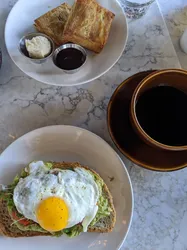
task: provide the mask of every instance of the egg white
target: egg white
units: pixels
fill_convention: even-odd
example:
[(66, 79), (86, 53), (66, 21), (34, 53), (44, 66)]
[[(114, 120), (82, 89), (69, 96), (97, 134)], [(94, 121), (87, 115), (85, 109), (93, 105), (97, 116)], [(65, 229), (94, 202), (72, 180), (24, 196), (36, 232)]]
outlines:
[(27, 169), (30, 175), (25, 178), (20, 180), (16, 187), (15, 186), (13, 197), (14, 203), (19, 213), (23, 214), (27, 218), (32, 220), (38, 223), (36, 216), (36, 211), (37, 207), (42, 200), (54, 196), (63, 199), (67, 206), (69, 211), (69, 217), (68, 222), (66, 228), (69, 228), (81, 222), (83, 226), (83, 231), (87, 231), (87, 228), (95, 216), (98, 210), (97, 202), (100, 194), (98, 187), (92, 175), (86, 170), (81, 168), (77, 168), (73, 171), (69, 170), (65, 170), (55, 169), (49, 170), (42, 161), (30, 163)]

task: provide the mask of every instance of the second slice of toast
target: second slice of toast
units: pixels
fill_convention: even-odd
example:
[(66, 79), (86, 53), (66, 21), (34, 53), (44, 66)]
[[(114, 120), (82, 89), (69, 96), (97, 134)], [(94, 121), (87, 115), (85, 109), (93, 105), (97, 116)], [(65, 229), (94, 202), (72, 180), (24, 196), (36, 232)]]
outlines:
[(97, 53), (100, 53), (107, 41), (111, 26), (112, 21), (115, 15), (110, 11), (102, 7), (94, 0), (76, 0), (72, 8), (72, 10), (69, 16), (64, 29), (64, 38), (69, 42), (77, 43), (78, 44)]

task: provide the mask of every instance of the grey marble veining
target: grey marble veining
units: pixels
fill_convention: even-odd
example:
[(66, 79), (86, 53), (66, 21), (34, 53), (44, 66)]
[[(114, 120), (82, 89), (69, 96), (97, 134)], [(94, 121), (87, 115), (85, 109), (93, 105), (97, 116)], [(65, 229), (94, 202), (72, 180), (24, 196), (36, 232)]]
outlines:
[(187, 54), (184, 53), (181, 49), (179, 44), (179, 40), (183, 32), (187, 27), (187, 1), (185, 0), (171, 0), (169, 4), (168, 5), (168, 0), (157, 0), (158, 2), (163, 15), (169, 31), (172, 41), (179, 59), (182, 68), (187, 69)]
[[(106, 111), (108, 102), (115, 88), (125, 79), (129, 76), (140, 71), (151, 69), (170, 68), (181, 68), (173, 46), (170, 39), (169, 34), (156, 3), (151, 6), (146, 16), (138, 20), (129, 22), (129, 36), (126, 49), (118, 63), (107, 73), (98, 79), (88, 84), (76, 87), (56, 87), (43, 84), (32, 79), (20, 71), (14, 64), (9, 57), (5, 48), (3, 32), (6, 19), (9, 12), (16, 0), (0, 0), (0, 44), (3, 54), (3, 63), (0, 75), (0, 152), (4, 149), (14, 140), (27, 132), (40, 127), (56, 124), (67, 124), (79, 126), (92, 131), (100, 136), (113, 145), (108, 134), (106, 122)], [(122, 250), (187, 250), (187, 240), (185, 236), (187, 220), (187, 172), (185, 169), (174, 173), (158, 173), (149, 171), (136, 166), (123, 157), (130, 174), (134, 189), (135, 205), (134, 216), (131, 229)]]

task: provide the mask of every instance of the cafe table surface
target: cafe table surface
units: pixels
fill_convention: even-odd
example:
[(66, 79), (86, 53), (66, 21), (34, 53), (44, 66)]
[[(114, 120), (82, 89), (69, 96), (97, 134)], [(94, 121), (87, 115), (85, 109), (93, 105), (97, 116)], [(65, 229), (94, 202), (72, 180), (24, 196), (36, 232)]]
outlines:
[[(162, 0), (153, 3), (145, 16), (137, 20), (128, 20), (129, 32), (127, 45), (125, 50), (119, 61), (105, 75), (90, 83), (81, 86), (71, 87), (59, 87), (46, 85), (30, 78), (17, 68), (10, 58), (5, 47), (4, 36), (4, 28), (7, 17), (16, 0), (0, 0), (0, 46), (2, 50), (3, 62), (0, 72), (0, 152), (2, 152), (9, 144), (22, 135), (32, 130), (45, 126), (59, 124), (65, 124), (77, 126), (90, 130), (100, 136), (116, 149), (113, 144), (108, 133), (106, 121), (106, 113), (108, 101), (116, 88), (120, 83), (128, 77), (138, 72), (152, 69), (175, 68), (187, 67), (187, 56), (181, 52), (178, 44), (178, 40), (187, 23), (185, 8), (185, 1), (179, 0), (177, 5), (175, 0), (170, 1)], [(135, 165), (120, 154), (125, 163), (131, 178), (134, 192), (134, 213), (131, 228), (125, 242), (121, 248), (123, 250), (187, 250), (187, 245), (186, 229), (187, 221), (187, 169), (174, 172), (163, 173), (150, 171)]]

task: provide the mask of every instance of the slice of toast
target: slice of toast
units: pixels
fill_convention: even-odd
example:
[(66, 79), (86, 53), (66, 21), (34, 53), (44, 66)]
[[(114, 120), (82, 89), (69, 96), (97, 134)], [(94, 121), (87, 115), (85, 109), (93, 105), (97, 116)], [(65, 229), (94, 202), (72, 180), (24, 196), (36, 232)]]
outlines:
[(76, 0), (73, 6), (70, 14), (64, 28), (64, 38), (66, 41), (76, 43), (86, 48), (98, 53), (102, 50), (107, 41), (111, 26), (112, 21), (115, 15), (110, 11), (102, 7), (94, 0)]
[[(0, 233), (8, 237), (22, 237), (43, 236), (51, 236), (51, 234), (49, 233), (44, 233), (32, 231), (23, 231), (19, 230), (15, 224), (12, 224), (13, 222), (8, 212), (6, 201), (2, 199), (2, 201), (0, 198)], [(105, 183), (104, 183), (102, 191), (102, 195), (103, 195), (108, 198), (108, 203), (112, 211), (109, 216), (105, 217), (101, 219), (93, 226), (89, 226), (88, 228), (88, 232), (95, 232), (104, 233), (111, 232), (114, 227), (116, 220), (116, 214), (114, 206), (112, 197)], [(69, 163), (63, 162), (61, 163), (53, 163), (53, 168), (67, 169), (81, 167), (91, 171), (100, 178), (101, 178), (96, 172), (91, 169), (87, 168), (89, 167), (82, 166), (78, 163)]]
[(65, 43), (63, 36), (64, 27), (69, 15), (71, 10), (71, 6), (66, 3), (64, 3), (59, 6), (46, 13), (38, 18), (34, 21), (35, 23), (34, 25), (38, 31), (47, 35), (51, 38), (52, 38), (56, 45), (60, 45), (64, 43)]

